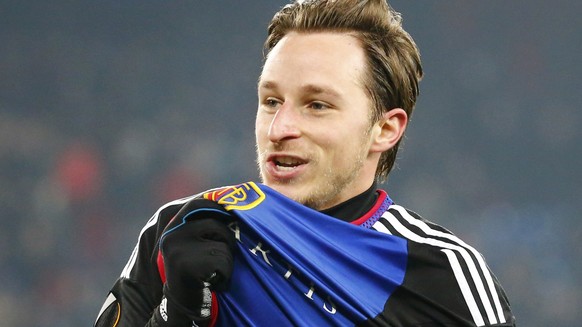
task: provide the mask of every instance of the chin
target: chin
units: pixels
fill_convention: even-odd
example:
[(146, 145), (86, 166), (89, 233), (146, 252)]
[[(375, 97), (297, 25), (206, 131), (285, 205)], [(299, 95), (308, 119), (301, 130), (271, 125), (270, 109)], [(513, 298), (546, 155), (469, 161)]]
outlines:
[(282, 182), (268, 183), (269, 182), (265, 183), (265, 184), (280, 193), (294, 200), (296, 200), (296, 193), (297, 193), (296, 189), (297, 187), (292, 185), (289, 183), (280, 183)]
[(302, 198), (301, 194), (305, 194), (302, 191), (302, 187), (293, 183), (287, 182), (274, 182), (264, 181), (263, 183), (276, 191), (289, 198), (295, 201), (302, 203), (301, 198)]

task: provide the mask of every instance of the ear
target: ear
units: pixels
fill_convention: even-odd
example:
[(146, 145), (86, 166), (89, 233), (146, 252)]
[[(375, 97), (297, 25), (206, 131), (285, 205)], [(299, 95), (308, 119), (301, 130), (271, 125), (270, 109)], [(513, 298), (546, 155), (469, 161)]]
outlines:
[(370, 152), (380, 153), (388, 150), (395, 146), (402, 137), (406, 128), (408, 121), (408, 116), (404, 110), (400, 108), (394, 108), (384, 113), (379, 121), (375, 123), (372, 129), (372, 141), (370, 149)]

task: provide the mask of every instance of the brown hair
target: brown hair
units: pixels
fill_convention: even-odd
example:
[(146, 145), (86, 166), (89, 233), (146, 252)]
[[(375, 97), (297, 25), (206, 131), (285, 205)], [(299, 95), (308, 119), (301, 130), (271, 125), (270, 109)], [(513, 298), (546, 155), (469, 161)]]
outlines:
[[(298, 0), (287, 5), (275, 14), (268, 27), (268, 36), (264, 45), (264, 58), (286, 34), (292, 31), (301, 32), (313, 32), (326, 31), (350, 33), (360, 41), (367, 57), (368, 73), (364, 78), (364, 85), (372, 100), (374, 107), (371, 113), (371, 124), (379, 120), (383, 113), (394, 108), (403, 108), (410, 118), (419, 92), (418, 85), (423, 73), (418, 49), (412, 38), (402, 27), (401, 16), (391, 8), (385, 0)], [(381, 155), (376, 172), (376, 178), (382, 180), (387, 177), (394, 164), (400, 140), (395, 146)]]

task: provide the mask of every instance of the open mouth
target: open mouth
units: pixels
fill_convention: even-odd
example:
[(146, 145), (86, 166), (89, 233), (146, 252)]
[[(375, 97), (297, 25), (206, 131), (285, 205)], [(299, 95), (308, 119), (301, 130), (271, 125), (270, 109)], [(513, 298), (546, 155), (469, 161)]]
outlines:
[(299, 157), (287, 155), (278, 154), (278, 155), (275, 154), (268, 157), (267, 163), (270, 168), (271, 173), (274, 177), (281, 178), (289, 178), (295, 175), (289, 175), (299, 173), (300, 169), (308, 163), (308, 161)]
[(277, 168), (277, 169), (282, 170), (291, 170), (305, 163), (305, 162), (302, 161), (296, 158), (286, 157), (278, 157), (280, 158), (275, 158), (273, 161)]

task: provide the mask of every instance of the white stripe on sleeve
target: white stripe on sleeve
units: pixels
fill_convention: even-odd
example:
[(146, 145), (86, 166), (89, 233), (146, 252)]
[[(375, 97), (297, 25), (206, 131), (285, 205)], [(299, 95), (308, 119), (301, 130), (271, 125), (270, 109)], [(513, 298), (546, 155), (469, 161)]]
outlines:
[(441, 251), (447, 255), (456, 279), (460, 287), (463, 296), (468, 306), (473, 319), (477, 326), (484, 326), (485, 324), (481, 315), (479, 309), (466, 279), (464, 275), (460, 264), (455, 254), (452, 250), (442, 249)]
[[(472, 258), (466, 249), (458, 245), (445, 242), (437, 239), (420, 236), (410, 230), (406, 227), (394, 216), (387, 211), (383, 216), (400, 234), (414, 242), (431, 245), (437, 247), (457, 251), (463, 258), (467, 266), (487, 313), (491, 323), (497, 323), (497, 319), (493, 313), (491, 305), (486, 293), (478, 271)], [(410, 218), (416, 220), (415, 218), (409, 215), (406, 209), (402, 208), (405, 214), (401, 211), (397, 209), (406, 220), (410, 222)], [(483, 319), (479, 311), (478, 315), (474, 319), (477, 326)], [(472, 303), (466, 303), (469, 307), (473, 305)], [(391, 206), (392, 209), (398, 206)]]
[[(490, 272), (481, 254), (477, 250), (454, 235), (449, 233), (445, 233), (431, 228), (424, 222), (410, 215), (406, 209), (400, 206), (395, 205), (391, 207), (397, 210), (409, 223), (418, 227), (428, 235), (435, 236), (448, 239), (468, 250), (473, 254), (477, 261), (485, 279), (488, 289), (492, 296), (498, 318), (500, 323), (505, 323), (506, 321), (501, 304), (498, 293), (496, 289)], [(474, 272), (471, 273), (478, 288), (480, 296), (487, 313), (489, 321), (493, 324), (497, 323), (497, 320), (493, 311), (489, 298), (486, 293), (481, 279)]]

